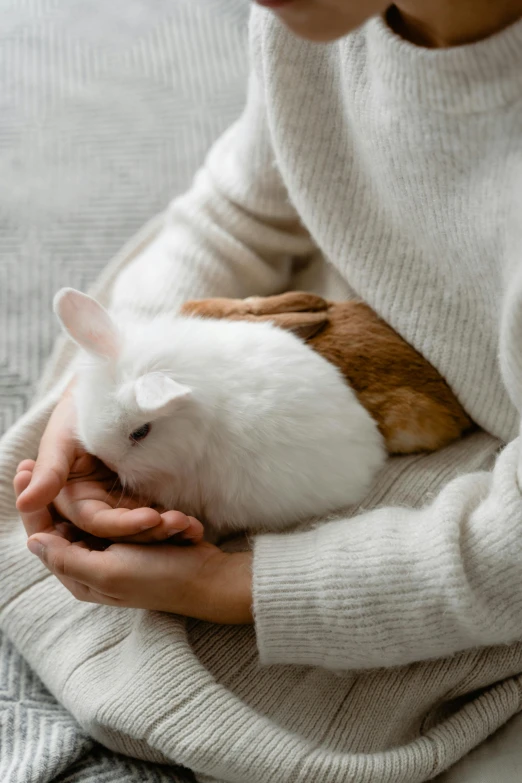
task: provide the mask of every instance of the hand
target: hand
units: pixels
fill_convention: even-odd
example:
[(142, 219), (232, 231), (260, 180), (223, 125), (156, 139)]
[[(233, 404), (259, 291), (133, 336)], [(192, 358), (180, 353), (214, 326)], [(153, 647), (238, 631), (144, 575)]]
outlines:
[[(158, 545), (112, 544), (101, 551), (85, 540), (77, 541), (68, 534), (68, 525), (55, 524), (48, 509), (21, 515), (29, 535), (28, 546), (76, 598), (83, 601), (108, 605), (165, 611), (223, 624), (248, 624), (253, 622), (251, 606), (252, 600), (251, 553), (226, 554), (216, 547), (203, 541), (187, 548), (165, 543)], [(17, 497), (23, 492), (30, 480), (30, 471), (23, 468), (15, 477), (14, 484)]]
[[(89, 457), (87, 464), (88, 472), (76, 472), (75, 468), (84, 465), (82, 457), (73, 465), (65, 486), (55, 499), (51, 507), (22, 515), (28, 536), (40, 532), (53, 532), (57, 524), (70, 523), (76, 528), (75, 537), (81, 538), (80, 532), (111, 541), (141, 543), (162, 541), (175, 536), (177, 542), (198, 542), (203, 539), (204, 529), (199, 521), (180, 512), (160, 510), (141, 506), (138, 500), (125, 495), (117, 476), (99, 461)], [(16, 490), (30, 482), (36, 464), (31, 460), (24, 460), (18, 467), (14, 485)]]
[(54, 531), (55, 520), (47, 506), (54, 502), (54, 508), (61, 520), (67, 520), (88, 534), (112, 540), (157, 541), (179, 534), (186, 540), (197, 541), (203, 537), (203, 527), (199, 522), (177, 512), (140, 507), (139, 502), (124, 495), (117, 476), (78, 445), (75, 433), (75, 407), (70, 386), (52, 413), (41, 441), (37, 461), (25, 460), (18, 466), (17, 472), (26, 474), (22, 482), (26, 489), (18, 496), (17, 507), (22, 514), (28, 534)]

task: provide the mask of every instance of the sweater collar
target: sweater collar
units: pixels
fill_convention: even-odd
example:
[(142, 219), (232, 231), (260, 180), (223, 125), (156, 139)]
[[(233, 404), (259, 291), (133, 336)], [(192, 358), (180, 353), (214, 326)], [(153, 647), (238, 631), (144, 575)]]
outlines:
[(476, 43), (443, 49), (427, 49), (406, 41), (392, 31), (382, 17), (376, 17), (367, 22), (364, 28), (367, 48), (368, 66), (373, 77), (382, 82), (387, 91), (394, 93), (403, 101), (431, 107), (436, 110), (458, 114), (488, 111), (522, 99), (522, 19), (497, 34)]

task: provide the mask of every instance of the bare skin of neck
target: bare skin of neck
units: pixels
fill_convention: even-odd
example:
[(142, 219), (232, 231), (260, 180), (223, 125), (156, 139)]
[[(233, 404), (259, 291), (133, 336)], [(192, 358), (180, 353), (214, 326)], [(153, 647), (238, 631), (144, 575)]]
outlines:
[(471, 43), (484, 39), (505, 28), (522, 17), (522, 0), (440, 0), (401, 0), (389, 8), (387, 15), (388, 23), (397, 34), (417, 45), (430, 48), (443, 48)]

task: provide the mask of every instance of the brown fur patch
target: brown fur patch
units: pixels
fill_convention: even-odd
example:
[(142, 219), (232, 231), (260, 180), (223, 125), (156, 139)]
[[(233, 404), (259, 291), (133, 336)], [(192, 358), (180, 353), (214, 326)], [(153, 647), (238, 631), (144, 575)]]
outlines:
[(439, 449), (454, 441), (474, 425), (445, 381), (434, 367), (406, 342), (367, 305), (361, 301), (328, 302), (320, 297), (302, 292), (291, 292), (274, 297), (253, 297), (245, 300), (212, 299), (189, 302), (182, 308), (182, 313), (217, 318), (223, 317), (235, 320), (270, 320), (279, 326), (296, 332), (324, 357), (339, 368), (363, 405), (375, 419), (385, 439), (390, 454), (405, 454)]

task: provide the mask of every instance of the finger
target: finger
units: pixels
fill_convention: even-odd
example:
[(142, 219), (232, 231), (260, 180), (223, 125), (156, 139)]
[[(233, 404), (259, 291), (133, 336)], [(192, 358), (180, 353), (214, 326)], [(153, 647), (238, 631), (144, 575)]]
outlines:
[(111, 538), (117, 543), (156, 543), (172, 539), (172, 543), (175, 543), (175, 539), (195, 543), (202, 541), (204, 532), (202, 524), (196, 519), (189, 517), (178, 511), (168, 511), (161, 514), (161, 522), (155, 527), (141, 533), (132, 536), (116, 537)]
[(180, 537), (182, 540), (196, 544), (202, 541), (204, 537), (204, 527), (202, 523), (198, 520), (192, 517), (188, 517), (190, 524), (183, 532)]
[(113, 598), (117, 598), (118, 588), (124, 577), (121, 560), (114, 557), (110, 550), (102, 551), (90, 550), (87, 546), (82, 546), (48, 534), (39, 534), (28, 539), (28, 548), (33, 554), (37, 555), (52, 573), (61, 579), (72, 580)]
[(35, 464), (35, 460), (30, 459), (26, 459), (19, 463), (16, 470), (17, 473), (24, 470), (27, 470), (32, 472), (33, 469)]
[(52, 502), (66, 482), (72, 464), (79, 450), (75, 437), (73, 428), (74, 414), (74, 403), (71, 395), (66, 395), (58, 404), (52, 414), (41, 440), (37, 459), (34, 467), (30, 484), (18, 499), (17, 504), (19, 511), (32, 512)]
[(167, 527), (171, 532), (171, 536), (179, 536), (180, 540), (198, 542), (203, 539), (204, 532), (204, 528), (201, 522), (193, 517), (187, 516), (179, 512), (173, 511), (168, 511), (161, 515)]
[(17, 497), (24, 491), (29, 484), (31, 479), (31, 471), (29, 470), (23, 469), (18, 471), (15, 475), (13, 479), (13, 485), (15, 493)]
[[(46, 506), (34, 512), (20, 515), (28, 536), (39, 532), (52, 531), (53, 527), (53, 521), (50, 513)], [(22, 470), (14, 476), (13, 484), (15, 493), (17, 497), (28, 486), (31, 476), (31, 472), (26, 470)]]
[(20, 514), (22, 522), (28, 536), (30, 536), (40, 532), (55, 533), (54, 522), (48, 507), (43, 507), (43, 508), (33, 512), (25, 513)]
[(92, 535), (104, 538), (110, 538), (135, 535), (161, 524), (161, 517), (158, 511), (144, 507), (132, 509), (124, 508), (114, 508), (104, 501), (93, 499), (74, 499), (70, 501), (60, 502), (60, 511), (65, 517), (82, 530)]

